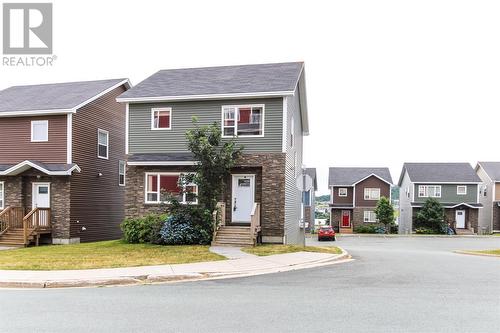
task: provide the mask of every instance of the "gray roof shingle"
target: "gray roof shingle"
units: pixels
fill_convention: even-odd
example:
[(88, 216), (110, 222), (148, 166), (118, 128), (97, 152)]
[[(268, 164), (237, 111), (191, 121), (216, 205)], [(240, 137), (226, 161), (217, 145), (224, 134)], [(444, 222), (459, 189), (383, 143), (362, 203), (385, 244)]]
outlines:
[(496, 182), (500, 180), (500, 162), (479, 162), (477, 163), (481, 166), (491, 179), (491, 180)]
[(481, 180), (469, 163), (404, 163), (400, 183), (406, 169), (412, 182), (416, 183), (420, 182), (441, 183), (445, 182), (454, 183), (477, 182), (481, 182)]
[(6, 112), (45, 110), (64, 110), (71, 109), (96, 96), (108, 89), (121, 82), (126, 81), (126, 79), (113, 79), (106, 80), (75, 82), (48, 84), (21, 86), (14, 86), (0, 91), (0, 113)]
[(303, 68), (303, 62), (291, 62), (287, 63), (262, 64), (197, 68), (160, 70), (131, 89), (119, 96), (117, 100), (128, 99), (135, 99), (159, 97), (171, 97), (228, 94), (246, 94), (268, 92), (293, 92), (296, 86)]
[(374, 168), (368, 167), (331, 167), (329, 170), (329, 186), (333, 186), (352, 185), (365, 178), (373, 174), (388, 182), (392, 184), (392, 178), (389, 169), (384, 167), (378, 167)]

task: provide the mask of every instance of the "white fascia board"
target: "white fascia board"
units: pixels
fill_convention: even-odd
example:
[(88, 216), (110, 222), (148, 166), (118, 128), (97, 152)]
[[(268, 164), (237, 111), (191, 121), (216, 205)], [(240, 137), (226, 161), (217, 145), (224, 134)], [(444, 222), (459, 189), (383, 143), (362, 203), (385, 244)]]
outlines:
[(73, 167), (66, 171), (50, 171), (38, 165), (27, 160), (24, 161), (19, 163), (4, 171), (0, 172), (0, 175), (17, 175), (17, 173), (15, 172), (24, 171), (23, 168), (27, 167), (36, 169), (48, 175), (54, 176), (58, 176), (71, 175), (73, 171), (81, 172), (81, 170), (78, 165), (75, 164)]
[(374, 173), (371, 174), (359, 180), (352, 185), (356, 185), (361, 182), (373, 176), (374, 176), (379, 179), (391, 186), (393, 185), (393, 184), (382, 178)]
[(127, 162), (127, 165), (136, 166), (180, 166), (197, 165), (198, 162), (194, 161), (134, 161), (136, 162), (132, 161), (131, 162)]
[(114, 85), (106, 89), (98, 94), (83, 102), (74, 107), (75, 111), (76, 110), (86, 105), (99, 98), (108, 93), (121, 86), (125, 84), (128, 87), (132, 86), (131, 85), (129, 79), (125, 79)]
[(72, 127), (73, 129), (72, 122), (72, 118), (73, 114), (68, 112), (67, 117), (67, 164), (72, 164)]
[(283, 98), (283, 116), (282, 137), (282, 152), (284, 153), (288, 152), (287, 151), (288, 142), (287, 144), (288, 137), (288, 98), (289, 97), (285, 96)]
[(483, 182), (421, 182), (417, 181), (413, 183), (416, 184), (433, 185), (438, 185), (445, 184), (449, 185), (450, 183), (451, 185), (455, 184), (459, 185), (464, 184), (469, 184), (473, 185), (476, 184), (480, 184)]
[(116, 100), (118, 102), (135, 102), (139, 103), (144, 102), (164, 102), (171, 101), (194, 100), (219, 99), (234, 99), (241, 98), (264, 97), (279, 97), (293, 95), (294, 91), (277, 91), (275, 92), (266, 92), (244, 93), (222, 94), (189, 95), (173, 96), (163, 96), (145, 97), (123, 98), (118, 97)]
[(73, 113), (77, 112), (76, 111), (75, 109), (54, 109), (50, 110), (32, 110), (14, 111), (10, 111), (0, 112), (0, 117), (12, 117), (33, 116), (38, 116), (57, 115)]

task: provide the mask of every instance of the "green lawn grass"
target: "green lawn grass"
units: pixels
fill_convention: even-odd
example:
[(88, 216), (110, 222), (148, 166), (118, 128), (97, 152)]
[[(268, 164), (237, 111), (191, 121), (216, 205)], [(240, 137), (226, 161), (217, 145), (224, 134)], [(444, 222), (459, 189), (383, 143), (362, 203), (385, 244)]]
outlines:
[(493, 249), (491, 250), (472, 251), (469, 252), (473, 252), (483, 254), (497, 255), (500, 256), (500, 249)]
[(254, 247), (243, 248), (242, 251), (259, 256), (266, 256), (278, 254), (291, 253), (304, 251), (305, 252), (317, 252), (324, 253), (339, 254), (343, 252), (337, 247), (329, 247), (307, 246), (305, 247), (297, 245), (270, 245), (261, 245)]
[(109, 268), (186, 263), (223, 260), (225, 257), (209, 252), (209, 247), (200, 245), (190, 246), (166, 246), (146, 244), (130, 244), (117, 240), (67, 245), (52, 245), (17, 249), (0, 251), (0, 269), (15, 270), (59, 270), (82, 269)]

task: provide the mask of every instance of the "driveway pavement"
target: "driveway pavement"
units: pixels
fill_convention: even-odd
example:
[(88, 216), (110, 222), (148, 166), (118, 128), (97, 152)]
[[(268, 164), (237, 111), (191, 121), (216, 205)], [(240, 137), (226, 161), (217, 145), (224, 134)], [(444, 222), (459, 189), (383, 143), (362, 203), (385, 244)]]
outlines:
[(450, 251), (458, 249), (500, 248), (500, 238), (426, 238), (340, 237), (336, 244), (348, 250), (356, 260), (343, 264), (303, 270), (233, 279), (113, 288), (22, 290), (0, 290), (0, 320), (2, 332), (218, 332), (430, 332), (500, 332), (500, 259), (456, 254)]

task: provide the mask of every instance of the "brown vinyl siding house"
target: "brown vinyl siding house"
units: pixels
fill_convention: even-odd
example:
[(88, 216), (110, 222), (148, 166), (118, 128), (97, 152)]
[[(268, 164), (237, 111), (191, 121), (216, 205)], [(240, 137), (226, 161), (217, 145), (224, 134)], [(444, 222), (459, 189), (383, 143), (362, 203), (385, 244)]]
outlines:
[(251, 245), (256, 231), (261, 242), (276, 243), (300, 243), (301, 194), (296, 187), (296, 177), (301, 174), (302, 158), (302, 137), (308, 133), (304, 63), (287, 63), (161, 70), (117, 98), (127, 107), (127, 177), (125, 211), (126, 217), (140, 216), (161, 210), (163, 201), (161, 191), (178, 193), (177, 182), (179, 174), (191, 172), (196, 162), (187, 147), (186, 131), (194, 126), (191, 118), (196, 117), (200, 126), (216, 123), (220, 125), (224, 139), (235, 138), (237, 144), (244, 146), (243, 155), (227, 180), (224, 196), (218, 199), (225, 208), (225, 218), (213, 244)]
[(331, 208), (330, 222), (336, 231), (342, 233), (353, 233), (356, 227), (364, 225), (378, 225), (374, 211), (379, 199), (385, 197), (391, 200), (391, 194), (392, 178), (388, 168), (370, 168), (348, 167), (334, 167), (329, 169), (329, 186), (331, 194), (330, 210)]
[(40, 242), (62, 244), (119, 238), (121, 234), (119, 225), (123, 219), (124, 186), (125, 156), (125, 107), (116, 101), (116, 97), (131, 87), (127, 79), (122, 79), (11, 87), (0, 92), (0, 244), (27, 245)]

